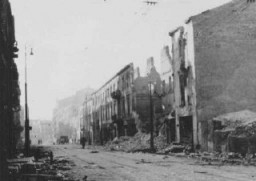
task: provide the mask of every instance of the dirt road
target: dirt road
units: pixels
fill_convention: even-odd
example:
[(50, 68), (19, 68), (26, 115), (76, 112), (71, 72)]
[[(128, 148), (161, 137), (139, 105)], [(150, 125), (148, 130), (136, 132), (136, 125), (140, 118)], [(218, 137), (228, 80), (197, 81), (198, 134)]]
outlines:
[(71, 174), (80, 179), (84, 177), (85, 175), (88, 176), (87, 180), (92, 181), (138, 181), (204, 181), (256, 181), (256, 167), (236, 166), (221, 166), (207, 165), (194, 159), (183, 158), (170, 156), (158, 155), (139, 153), (106, 152), (99, 148), (81, 149), (81, 147), (76, 145), (63, 145), (61, 146), (55, 146), (51, 147), (55, 157), (59, 156), (63, 156), (68, 158), (74, 162), (76, 166), (72, 167)]

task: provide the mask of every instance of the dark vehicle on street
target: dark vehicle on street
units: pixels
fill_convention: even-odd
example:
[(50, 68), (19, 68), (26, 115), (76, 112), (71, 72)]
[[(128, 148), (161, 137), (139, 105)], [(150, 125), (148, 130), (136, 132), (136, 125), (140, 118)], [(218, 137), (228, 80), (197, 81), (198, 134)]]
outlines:
[(58, 144), (65, 144), (69, 143), (69, 141), (68, 136), (61, 136), (58, 141)]

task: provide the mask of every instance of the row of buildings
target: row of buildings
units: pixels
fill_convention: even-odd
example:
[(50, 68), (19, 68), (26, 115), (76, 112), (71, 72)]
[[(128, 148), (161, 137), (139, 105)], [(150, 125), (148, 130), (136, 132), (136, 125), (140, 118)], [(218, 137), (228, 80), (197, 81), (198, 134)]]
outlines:
[[(132, 63), (128, 64), (100, 88), (87, 97), (86, 98), (83, 104), (83, 115), (81, 121), (82, 135), (89, 138), (90, 142), (103, 144), (103, 143), (116, 137), (127, 135), (132, 136), (138, 131), (147, 131), (149, 126), (148, 120), (150, 116), (149, 107), (149, 94), (148, 83), (150, 80), (155, 87), (160, 87), (161, 79), (160, 81), (160, 76), (155, 70), (153, 58), (149, 58), (147, 62), (147, 77), (141, 77), (140, 75), (139, 68), (135, 69)], [(155, 102), (155, 107), (159, 110), (161, 106), (160, 103), (160, 99), (153, 95), (153, 98)]]
[(151, 119), (154, 119), (153, 123), (155, 135), (159, 134), (161, 127), (165, 127), (160, 134), (164, 134), (167, 138), (168, 142), (176, 141), (194, 144), (198, 144), (198, 130), (196, 118), (195, 66), (194, 59), (194, 47), (192, 22), (191, 19), (188, 23), (170, 33), (170, 46), (166, 46), (162, 49), (161, 56), (161, 71), (159, 74), (155, 68), (153, 56), (147, 60), (146, 77), (141, 76), (138, 68), (134, 68), (133, 62), (127, 65), (101, 87), (86, 98), (83, 104), (81, 120), (81, 135), (88, 138), (89, 143), (98, 143), (103, 144), (115, 137), (126, 136), (132, 136), (138, 131), (147, 133), (151, 131)]
[[(161, 70), (159, 74), (155, 68), (153, 58), (147, 59), (147, 77), (141, 77), (138, 68), (135, 69), (132, 63), (126, 66), (100, 88), (85, 99), (82, 110), (81, 122), (81, 135), (87, 137), (90, 142), (102, 144), (116, 137), (125, 135), (132, 136), (138, 131), (149, 132), (150, 128), (150, 118), (153, 113), (155, 135), (159, 130), (158, 125), (164, 125), (168, 143), (172, 141), (190, 143), (194, 146), (209, 151), (213, 149), (212, 140), (209, 135), (215, 128), (208, 121), (219, 115), (246, 109), (256, 112), (255, 90), (256, 70), (256, 55), (253, 49), (256, 45), (255, 24), (256, 5), (242, 0), (233, 0), (227, 4), (191, 17), (182, 25), (169, 33), (169, 45), (164, 47), (161, 54)], [(151, 109), (150, 103), (151, 97), (153, 101), (153, 109)]]
[(22, 131), (22, 127), (20, 125), (19, 113), (20, 107), (20, 102), (19, 98), (20, 94), (19, 83), (19, 79), (17, 67), (15, 61), (14, 63), (14, 58), (17, 58), (17, 54), (14, 53), (18, 51), (15, 36), (14, 17), (13, 17), (10, 4), (8, 0), (0, 0), (0, 139), (1, 137), (0, 146), (0, 176), (4, 181), (7, 176), (8, 172), (6, 162), (6, 158), (10, 158), (13, 157), (16, 147), (17, 142), (20, 136), (20, 132)]

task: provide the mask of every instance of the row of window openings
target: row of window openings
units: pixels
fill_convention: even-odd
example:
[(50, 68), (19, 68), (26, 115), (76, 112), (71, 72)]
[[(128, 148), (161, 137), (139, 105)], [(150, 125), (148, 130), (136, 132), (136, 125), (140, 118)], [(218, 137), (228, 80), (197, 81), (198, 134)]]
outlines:
[[(100, 102), (100, 96), (98, 96), (96, 97), (96, 101), (93, 101), (93, 104), (96, 105), (101, 102), (101, 101), (106, 99), (109, 98), (110, 98), (112, 92), (115, 91), (115, 84), (111, 85), (113, 86), (109, 86), (111, 87), (109, 88), (102, 94), (101, 98), (102, 98)], [(106, 98), (105, 96), (106, 94)]]
[[(124, 89), (128, 87), (129, 87), (129, 83), (130, 79), (129, 73), (127, 73), (126, 76), (126, 80), (125, 82), (125, 77), (123, 74), (122, 79), (122, 89)], [(107, 89), (105, 93), (102, 94), (102, 100), (105, 100), (105, 95), (107, 95), (106, 98), (109, 98), (111, 93), (114, 91), (115, 91), (115, 83), (113, 86), (109, 86), (111, 87)], [(96, 99), (96, 103), (95, 101), (96, 105), (100, 102), (100, 97), (99, 95)]]
[(122, 81), (121, 84), (122, 82), (121, 88), (122, 86), (122, 90), (129, 87), (130, 80), (131, 81), (133, 81), (133, 77), (130, 76), (130, 72), (127, 72), (126, 77), (126, 81), (125, 79), (125, 75), (122, 76)]
[[(108, 120), (111, 119), (111, 116), (115, 115), (117, 110), (116, 109), (116, 104), (110, 104), (102, 108), (102, 113), (101, 113), (102, 115), (101, 116), (104, 121), (104, 119)], [(127, 103), (124, 99), (122, 102), (121, 111), (121, 115), (124, 116), (126, 115), (125, 104), (126, 102), (127, 104), (127, 115), (130, 115), (131, 112), (130, 101), (127, 101)], [(130, 100), (128, 95), (127, 100)]]
[(113, 104), (109, 104), (103, 107), (102, 106), (101, 117), (103, 121), (105, 119), (108, 120), (112, 118), (110, 117), (116, 114), (116, 103), (111, 103)]
[(125, 102), (125, 99), (122, 99), (121, 111), (121, 115), (124, 116), (126, 115), (126, 107), (127, 109), (127, 115), (130, 115), (131, 111), (131, 109), (130, 105), (132, 105), (130, 103), (131, 99), (130, 101), (130, 97), (128, 94)]
[[(116, 103), (111, 103), (107, 105), (102, 108), (102, 110), (101, 115), (102, 119), (110, 119), (110, 115), (112, 116), (116, 114)], [(130, 115), (131, 111), (130, 102), (130, 97), (131, 96), (127, 95), (127, 99), (126, 100), (129, 100), (129, 101), (126, 102), (125, 100), (124, 98), (122, 101), (121, 110), (120, 108), (121, 114), (122, 115), (126, 115), (125, 104), (125, 103), (127, 103), (127, 111), (127, 115)]]

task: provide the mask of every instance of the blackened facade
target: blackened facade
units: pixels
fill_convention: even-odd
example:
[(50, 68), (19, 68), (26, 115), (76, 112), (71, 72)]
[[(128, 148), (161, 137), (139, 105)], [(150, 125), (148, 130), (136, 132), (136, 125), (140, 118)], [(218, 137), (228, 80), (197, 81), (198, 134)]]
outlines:
[(21, 129), (19, 118), (20, 103), (19, 100), (20, 93), (17, 67), (13, 59), (18, 56), (14, 53), (18, 51), (15, 41), (14, 16), (13, 18), (10, 4), (8, 0), (0, 0), (0, 130), (0, 139), (1, 137), (0, 146), (0, 178), (5, 178), (6, 176), (4, 171), (5, 161), (6, 157), (12, 157), (16, 147), (17, 140), (19, 139)]

